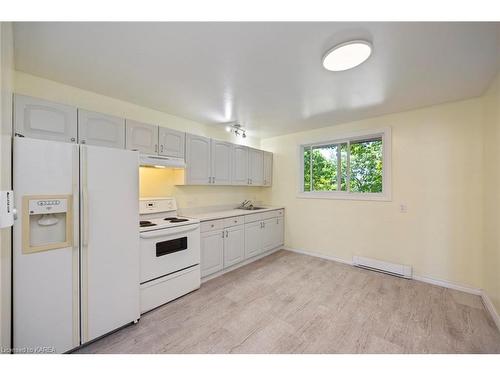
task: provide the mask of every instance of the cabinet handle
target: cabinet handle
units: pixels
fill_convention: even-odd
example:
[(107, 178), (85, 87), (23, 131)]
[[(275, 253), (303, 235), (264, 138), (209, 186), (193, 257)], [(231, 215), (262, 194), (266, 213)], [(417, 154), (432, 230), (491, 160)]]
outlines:
[(209, 183), (211, 183), (211, 177), (209, 177), (208, 182)]
[(75, 142), (76, 140), (73, 136), (71, 139), (71, 142)]
[(222, 238), (224, 238), (224, 231), (222, 231)]
[(163, 152), (164, 146), (162, 143), (160, 146), (160, 152), (164, 153)]
[(228, 238), (228, 230), (226, 230), (226, 238)]
[(215, 183), (215, 177), (212, 177), (212, 183)]
[(82, 140), (81, 142), (82, 144), (86, 144), (86, 140)]

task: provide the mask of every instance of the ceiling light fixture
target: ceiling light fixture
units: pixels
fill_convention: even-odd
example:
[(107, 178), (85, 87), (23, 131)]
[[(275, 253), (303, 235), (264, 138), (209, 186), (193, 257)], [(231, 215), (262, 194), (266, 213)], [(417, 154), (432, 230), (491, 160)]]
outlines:
[(242, 138), (246, 138), (246, 129), (243, 128), (240, 124), (236, 123), (237, 124), (226, 126), (226, 131), (234, 133), (237, 136), (242, 136)]
[(339, 44), (328, 51), (326, 53), (323, 58), (323, 64), (324, 68), (330, 71), (343, 71), (354, 68), (367, 60), (372, 55), (372, 46), (369, 42), (361, 40), (355, 40)]

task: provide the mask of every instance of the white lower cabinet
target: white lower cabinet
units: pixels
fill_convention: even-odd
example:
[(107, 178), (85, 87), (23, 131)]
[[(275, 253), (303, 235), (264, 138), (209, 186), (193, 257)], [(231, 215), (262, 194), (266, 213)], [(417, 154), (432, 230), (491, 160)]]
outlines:
[(224, 264), (223, 260), (224, 240), (224, 231), (220, 230), (216, 231), (201, 233), (201, 278), (223, 269)]
[(282, 216), (276, 218), (276, 224), (274, 232), (274, 247), (276, 247), (284, 244), (284, 225), (283, 218)]
[(261, 253), (263, 241), (263, 232), (262, 221), (258, 221), (254, 222), (245, 224), (245, 259), (247, 259), (257, 255)]
[(245, 230), (244, 225), (238, 225), (240, 226), (231, 227), (224, 230), (225, 235), (224, 242), (224, 268), (229, 267), (242, 261), (245, 259), (244, 253), (245, 245)]
[(277, 210), (275, 211), (268, 211), (264, 214), (253, 214), (203, 222), (201, 226), (201, 277), (205, 277), (276, 248), (283, 244), (283, 210)]
[(276, 246), (277, 219), (278, 218), (270, 218), (262, 222), (263, 225), (262, 230), (262, 252), (270, 250)]

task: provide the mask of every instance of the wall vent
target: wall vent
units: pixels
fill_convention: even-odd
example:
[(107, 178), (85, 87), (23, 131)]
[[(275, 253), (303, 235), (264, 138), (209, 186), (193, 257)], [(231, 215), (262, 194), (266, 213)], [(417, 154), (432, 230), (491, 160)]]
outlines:
[(362, 257), (357, 256), (353, 256), (353, 265), (362, 268), (392, 275), (409, 279), (413, 278), (412, 277), (412, 267), (407, 265), (397, 264), (378, 260)]

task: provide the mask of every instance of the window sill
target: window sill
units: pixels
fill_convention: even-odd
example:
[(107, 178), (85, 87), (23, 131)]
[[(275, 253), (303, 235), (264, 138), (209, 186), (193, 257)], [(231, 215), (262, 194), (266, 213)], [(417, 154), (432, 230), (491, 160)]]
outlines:
[(371, 201), (392, 201), (390, 195), (382, 193), (356, 193), (334, 192), (300, 192), (297, 194), (297, 198), (302, 199), (321, 199), (344, 200), (348, 200)]

